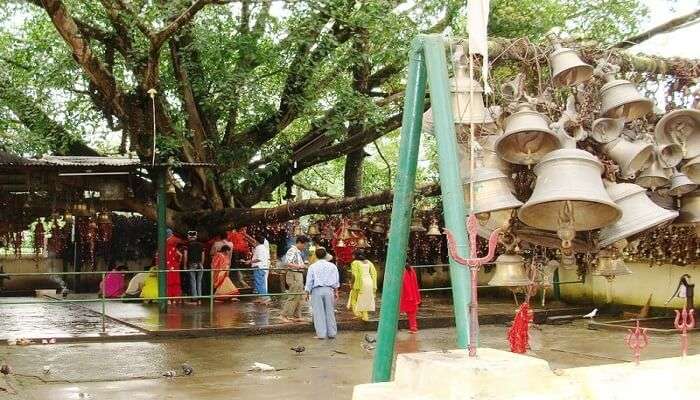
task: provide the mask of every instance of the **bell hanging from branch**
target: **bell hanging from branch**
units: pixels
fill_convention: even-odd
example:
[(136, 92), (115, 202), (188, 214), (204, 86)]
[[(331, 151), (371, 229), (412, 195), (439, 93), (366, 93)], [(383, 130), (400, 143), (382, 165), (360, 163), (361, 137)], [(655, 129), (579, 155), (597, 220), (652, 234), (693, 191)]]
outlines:
[(652, 163), (645, 169), (641, 172), (635, 183), (645, 188), (649, 188), (653, 191), (658, 188), (663, 187), (669, 184), (669, 178), (667, 173), (660, 162), (657, 155), (654, 153)]
[(410, 229), (411, 232), (420, 232), (418, 233), (426, 232), (426, 228), (424, 227), (422, 222), (420, 218), (418, 217), (414, 217), (411, 224)]
[(512, 193), (508, 181), (508, 177), (496, 169), (490, 168), (482, 167), (475, 169), (473, 179), (467, 181), (463, 184), (465, 203), (468, 205), (471, 200), (471, 191), (473, 191), (474, 204), (468, 207), (481, 223), (487, 221), (492, 217), (504, 222), (510, 219), (511, 210), (519, 208), (522, 204)]
[(607, 81), (600, 90), (601, 102), (601, 116), (611, 118), (620, 118), (629, 121), (642, 117), (651, 111), (653, 107), (653, 102), (640, 94), (634, 84), (627, 80), (619, 79), (615, 79), (615, 74), (620, 70), (619, 66), (610, 63), (605, 60), (598, 60), (595, 73), (603, 78)]
[(559, 87), (566, 86), (574, 86), (589, 80), (593, 73), (593, 67), (582, 61), (576, 51), (570, 48), (563, 47), (555, 40), (553, 44), (554, 50), (549, 56), (549, 60), (552, 70), (552, 80), (555, 86)]
[(489, 286), (509, 287), (516, 287), (527, 286), (532, 283), (526, 273), (522, 256), (517, 254), (501, 254), (495, 261), (495, 271), (493, 276), (488, 283)]
[(532, 165), (536, 163), (551, 151), (561, 148), (560, 138), (549, 128), (549, 122), (545, 116), (534, 110), (533, 106), (528, 103), (520, 103), (516, 111), (505, 120), (505, 132), (495, 141), (495, 150), (502, 159), (514, 164)]
[(590, 136), (599, 143), (604, 144), (609, 143), (620, 137), (624, 127), (624, 119), (600, 118), (593, 121)]
[(670, 186), (668, 190), (668, 194), (674, 197), (680, 197), (697, 189), (698, 185), (689, 179), (687, 175), (673, 168), (673, 172), (671, 176)]
[(663, 116), (656, 125), (654, 135), (657, 142), (661, 144), (675, 143), (681, 146), (682, 158), (687, 159), (700, 156), (700, 110), (690, 109), (676, 110)]
[(319, 232), (318, 225), (314, 222), (310, 224), (307, 230), (307, 234), (310, 236), (316, 236), (320, 235), (320, 230)]
[(477, 81), (469, 78), (466, 65), (459, 63), (454, 67), (454, 77), (451, 81), (452, 103), (452, 108), (454, 123), (463, 125), (492, 123), (493, 119), (488, 109), (485, 107), (483, 97), (483, 89)]
[(680, 198), (680, 204), (679, 216), (675, 222), (678, 225), (700, 225), (700, 190), (696, 190)]
[(442, 234), (440, 231), (439, 226), (436, 219), (433, 219), (430, 224), (427, 232), (426, 235), (431, 236), (441, 236)]
[(617, 276), (628, 275), (633, 273), (626, 265), (622, 259), (614, 256), (612, 250), (605, 249), (598, 252), (595, 262), (596, 266), (591, 275), (598, 276), (602, 276), (608, 279), (611, 279)]
[(657, 155), (659, 161), (664, 168), (673, 168), (677, 166), (683, 159), (683, 155), (682, 146), (676, 143), (669, 143), (667, 144), (659, 144), (655, 146), (655, 151)]
[(604, 145), (602, 149), (605, 154), (618, 164), (621, 176), (626, 179), (633, 178), (639, 170), (646, 168), (650, 161), (654, 152), (653, 145), (649, 143), (637, 142), (631, 142), (622, 136)]

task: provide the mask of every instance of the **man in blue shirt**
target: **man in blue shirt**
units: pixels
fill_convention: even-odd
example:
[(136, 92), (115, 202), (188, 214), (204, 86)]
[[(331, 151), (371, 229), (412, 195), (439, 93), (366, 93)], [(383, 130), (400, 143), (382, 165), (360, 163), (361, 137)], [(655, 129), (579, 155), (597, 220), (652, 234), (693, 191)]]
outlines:
[(332, 263), (326, 260), (327, 251), (323, 248), (319, 247), (315, 252), (315, 256), (319, 259), (308, 268), (305, 290), (307, 299), (311, 297), (311, 304), (313, 311), (312, 315), (317, 339), (334, 339), (337, 334), (337, 326), (335, 316), (335, 303), (338, 298), (339, 278), (338, 268)]

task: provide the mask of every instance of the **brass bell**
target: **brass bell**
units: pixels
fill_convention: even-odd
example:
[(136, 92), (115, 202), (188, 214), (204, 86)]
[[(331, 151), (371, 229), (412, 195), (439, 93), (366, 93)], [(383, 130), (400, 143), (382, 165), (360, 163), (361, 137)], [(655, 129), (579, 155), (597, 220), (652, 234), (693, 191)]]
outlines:
[(353, 221), (351, 225), (348, 229), (348, 230), (357, 232), (358, 231), (362, 231), (362, 229), (358, 224), (356, 221)]
[[(477, 147), (476, 145), (474, 167), (482, 167), (495, 168), (499, 170), (508, 177), (510, 174), (510, 165), (499, 157), (495, 150), (494, 144), (498, 137), (497, 135), (483, 135), (476, 138)], [(459, 160), (460, 174), (463, 180), (468, 180), (471, 169), (471, 159), (470, 146), (468, 142), (459, 142), (457, 147)]]
[(426, 230), (420, 218), (418, 217), (414, 217), (411, 224), (410, 229), (411, 232), (425, 232)]
[(612, 278), (616, 276), (627, 275), (631, 274), (632, 272), (626, 265), (621, 258), (614, 258), (609, 250), (601, 250), (596, 257), (596, 266), (592, 273), (595, 276), (602, 276), (608, 278)]
[(307, 233), (310, 236), (316, 236), (320, 234), (320, 232), (316, 223), (314, 222), (315, 223), (311, 223), (308, 228)]
[(484, 105), (483, 96), (483, 89), (477, 81), (469, 78), (467, 71), (467, 65), (457, 64), (455, 67), (455, 73), (454, 77), (451, 81), (452, 103), (452, 108), (454, 123), (468, 125), (472, 123), (479, 124), (484, 124), (493, 122), (493, 118)]
[(430, 236), (438, 236), (442, 235), (436, 220), (433, 220), (430, 225), (428, 229), (427, 235)]
[(634, 183), (646, 188), (650, 188), (653, 192), (657, 188), (666, 186), (669, 182), (669, 177), (657, 157), (659, 156), (653, 155), (653, 162), (645, 169), (641, 173)]
[(603, 117), (614, 118), (624, 118), (627, 122), (641, 117), (652, 111), (653, 106), (653, 102), (640, 94), (635, 86), (630, 81), (617, 79), (613, 79), (608, 82), (600, 89), (601, 101), (601, 113)]
[(681, 146), (683, 154), (683, 158), (692, 158), (700, 156), (700, 110), (688, 109), (676, 110), (665, 115), (660, 119), (655, 128), (655, 137), (658, 143), (675, 143)]
[(355, 247), (358, 248), (370, 248), (371, 246), (369, 245), (364, 237), (361, 237), (357, 242), (357, 243)]
[(502, 254), (495, 260), (495, 271), (493, 276), (488, 283), (489, 286), (509, 287), (528, 286), (532, 283), (527, 275), (525, 270), (522, 256), (515, 254)]
[(581, 60), (576, 51), (572, 49), (563, 47), (558, 43), (554, 43), (554, 50), (550, 55), (550, 63), (552, 70), (552, 80), (555, 86), (573, 86), (586, 81), (593, 75), (593, 67)]
[(687, 175), (689, 179), (695, 183), (700, 184), (700, 156), (691, 159), (686, 162), (681, 168), (681, 172)]
[(667, 210), (675, 211), (677, 207), (676, 206), (676, 201), (665, 191), (655, 191), (651, 192), (647, 192), (647, 196), (657, 205)]
[(592, 124), (590, 135), (596, 142), (604, 144), (611, 142), (619, 137), (624, 127), (624, 119), (600, 118), (595, 120)]
[(583, 150), (577, 149), (559, 149), (548, 154), (534, 167), (534, 172), (537, 176), (534, 189), (530, 199), (518, 210), (518, 218), (527, 225), (540, 229), (556, 231), (560, 228), (560, 215), (567, 207), (567, 203), (571, 204), (574, 231), (581, 231), (597, 229), (615, 222), (621, 218), (622, 210), (610, 198), (603, 184), (601, 177), (603, 167), (600, 161), (593, 155)]
[(665, 144), (658, 144), (655, 148), (656, 153), (659, 161), (664, 168), (674, 168), (682, 161), (683, 157), (683, 153), (682, 146), (676, 143), (669, 143)]
[(338, 240), (335, 247), (340, 247), (338, 248), (345, 247), (346, 247), (346, 245), (343, 239), (342, 238)]
[(699, 186), (689, 179), (688, 176), (674, 169), (671, 178), (670, 187), (668, 191), (669, 195), (676, 197), (680, 197), (697, 189)]
[(493, 168), (487, 168), (483, 167), (475, 170), (473, 180), (466, 181), (463, 186), (464, 192), (465, 204), (469, 205), (470, 199), (470, 190), (473, 190), (474, 204), (467, 208), (476, 214), (494, 213), (498, 211), (506, 211), (507, 215), (510, 216), (510, 210), (520, 207), (522, 204), (511, 192), (507, 177), (498, 170)]
[(379, 234), (385, 234), (386, 232), (386, 230), (383, 224), (379, 223), (375, 223), (370, 230), (372, 233)]
[(620, 168), (620, 173), (623, 178), (631, 178), (635, 176), (638, 171), (646, 167), (649, 163), (654, 150), (653, 145), (649, 143), (637, 142), (631, 142), (621, 136), (620, 138), (608, 143), (603, 146), (603, 152), (616, 162)]
[(348, 228), (344, 225), (341, 231), (340, 238), (342, 240), (347, 240), (352, 238), (353, 237), (350, 232)]
[(679, 216), (675, 222), (678, 225), (695, 225), (700, 224), (700, 190), (696, 190), (680, 198), (680, 204)]
[(544, 115), (534, 110), (532, 105), (525, 103), (518, 104), (517, 111), (508, 117), (505, 122), (505, 132), (495, 141), (495, 150), (501, 158), (511, 163), (529, 165), (536, 163), (551, 151), (561, 148), (561, 144), (557, 136), (549, 127), (549, 122)]
[(648, 197), (644, 188), (638, 185), (630, 183), (613, 183), (607, 187), (607, 191), (611, 198), (622, 210), (622, 217), (614, 224), (601, 228), (599, 234), (599, 247), (607, 247), (618, 241), (629, 237), (651, 228), (668, 222), (674, 219), (678, 216), (678, 212), (667, 210), (657, 205)]

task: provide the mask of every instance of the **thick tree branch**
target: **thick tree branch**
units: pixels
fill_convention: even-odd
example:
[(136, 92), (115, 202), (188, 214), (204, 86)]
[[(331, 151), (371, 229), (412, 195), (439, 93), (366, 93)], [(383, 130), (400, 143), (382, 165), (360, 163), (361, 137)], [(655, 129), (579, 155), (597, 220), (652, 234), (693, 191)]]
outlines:
[(622, 49), (626, 49), (643, 42), (651, 38), (656, 35), (672, 31), (686, 24), (695, 20), (700, 19), (700, 8), (690, 13), (670, 20), (653, 28), (639, 34), (629, 37), (613, 46), (614, 47)]

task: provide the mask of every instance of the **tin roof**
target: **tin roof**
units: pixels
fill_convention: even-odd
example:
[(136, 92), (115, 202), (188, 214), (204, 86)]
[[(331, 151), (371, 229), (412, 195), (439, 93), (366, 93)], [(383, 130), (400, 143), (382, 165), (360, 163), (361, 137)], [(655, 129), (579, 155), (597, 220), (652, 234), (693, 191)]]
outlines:
[(81, 168), (94, 168), (107, 169), (111, 168), (126, 169), (161, 167), (166, 167), (170, 166), (175, 167), (214, 167), (214, 164), (202, 163), (189, 163), (176, 161), (172, 162), (152, 164), (133, 157), (122, 157), (70, 156), (44, 156), (40, 158), (26, 158), (4, 151), (0, 150), (0, 167), (7, 169), (15, 167), (42, 168), (64, 167)]

